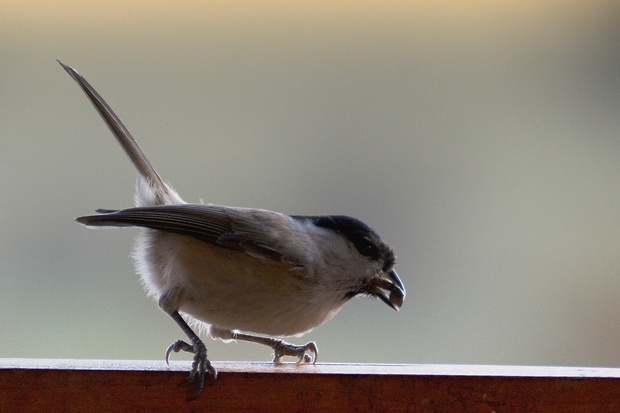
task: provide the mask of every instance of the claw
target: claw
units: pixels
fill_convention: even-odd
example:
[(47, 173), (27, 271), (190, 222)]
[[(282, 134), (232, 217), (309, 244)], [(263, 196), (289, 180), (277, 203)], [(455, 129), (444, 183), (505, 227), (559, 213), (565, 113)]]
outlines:
[(193, 396), (188, 399), (193, 400), (200, 394), (204, 387), (207, 375), (208, 376), (211, 384), (215, 382), (217, 378), (217, 372), (213, 367), (207, 356), (207, 351), (205, 346), (200, 339), (192, 339), (192, 345), (182, 340), (178, 340), (172, 343), (166, 350), (165, 359), (167, 365), (169, 365), (169, 357), (171, 352), (175, 352), (183, 351), (193, 353), (194, 357), (191, 370), (186, 384), (190, 384), (196, 382), (196, 391)]
[(165, 355), (165, 361), (167, 366), (169, 366), (169, 359), (170, 353), (174, 351), (175, 353), (180, 351), (182, 350), (188, 352), (192, 352), (193, 354), (193, 347), (189, 344), (182, 340), (178, 340), (174, 342), (167, 348)]
[[(315, 364), (318, 356), (318, 348), (314, 342), (309, 342), (302, 346), (299, 346), (279, 340), (277, 340), (272, 347), (274, 351), (274, 357), (273, 362), (278, 363), (282, 362), (282, 356), (293, 356), (298, 357), (297, 363), (310, 363)], [(314, 356), (307, 355), (306, 352), (311, 352)]]
[[(264, 345), (273, 349), (274, 355), (273, 362), (277, 363), (281, 363), (284, 356), (291, 356), (298, 357), (297, 363), (316, 363), (318, 355), (318, 348), (314, 342), (309, 342), (302, 346), (297, 346), (279, 339), (272, 338), (253, 335), (221, 329), (218, 329), (211, 326), (211, 336), (227, 340), (241, 340)], [(307, 355), (306, 352), (311, 352), (314, 356)]]

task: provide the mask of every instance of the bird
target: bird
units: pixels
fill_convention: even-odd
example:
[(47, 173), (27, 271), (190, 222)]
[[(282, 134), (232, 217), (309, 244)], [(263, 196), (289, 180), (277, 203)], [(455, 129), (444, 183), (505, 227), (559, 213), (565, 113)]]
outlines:
[(188, 338), (174, 341), (165, 351), (165, 361), (168, 365), (170, 353), (183, 351), (194, 354), (187, 382), (195, 385), (195, 398), (203, 389), (206, 382), (216, 382), (217, 372), (207, 355), (207, 347), (187, 322), (202, 324), (213, 338), (251, 342), (269, 346), (274, 352), (273, 362), (279, 363), (286, 356), (298, 357), (297, 363), (316, 363), (319, 348), (311, 341), (303, 345), (295, 345), (276, 337), (300, 336), (333, 318), (346, 303), (356, 296), (376, 297), (393, 309), (399, 310), (405, 299), (405, 287), (394, 268), (396, 256), (392, 248), (370, 227), (358, 219), (343, 215), (290, 215), (262, 209), (185, 202), (173, 188), (163, 180), (123, 123), (97, 91), (73, 68), (58, 60), (63, 69), (76, 81), (105, 122), (139, 173), (135, 185), (135, 206), (119, 209), (97, 209), (96, 214), (77, 217), (76, 222), (90, 228), (111, 227), (140, 227), (133, 253), (136, 271), (148, 295), (157, 301), (160, 308), (175, 321)]

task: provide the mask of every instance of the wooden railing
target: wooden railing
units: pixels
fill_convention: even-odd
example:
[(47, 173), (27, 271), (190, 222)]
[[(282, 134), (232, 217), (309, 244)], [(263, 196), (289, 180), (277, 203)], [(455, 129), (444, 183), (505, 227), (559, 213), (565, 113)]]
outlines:
[(0, 359), (0, 412), (9, 412), (119, 412), (191, 412), (195, 411), (270, 412), (462, 412), (575, 412), (620, 413), (620, 368), (594, 368), (439, 365), (316, 364), (312, 365), (225, 362), (213, 363), (220, 374), (216, 383), (205, 388), (198, 398), (188, 402), (194, 387), (185, 385), (189, 362), (173, 362), (169, 368), (162, 361), (58, 360)]

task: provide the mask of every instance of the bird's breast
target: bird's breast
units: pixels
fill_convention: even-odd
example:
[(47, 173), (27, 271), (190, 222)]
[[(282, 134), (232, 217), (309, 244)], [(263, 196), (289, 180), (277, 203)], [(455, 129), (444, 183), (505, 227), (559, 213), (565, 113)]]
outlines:
[(171, 288), (180, 288), (183, 292), (178, 310), (183, 312), (202, 322), (222, 328), (262, 334), (284, 336), (298, 335), (309, 331), (333, 317), (346, 302), (342, 294), (325, 290), (325, 284), (318, 282), (314, 273), (298, 269), (292, 265), (268, 259), (255, 258), (243, 252), (219, 247), (185, 236), (152, 231), (148, 231), (139, 239), (135, 256), (139, 272), (148, 291), (157, 298)]

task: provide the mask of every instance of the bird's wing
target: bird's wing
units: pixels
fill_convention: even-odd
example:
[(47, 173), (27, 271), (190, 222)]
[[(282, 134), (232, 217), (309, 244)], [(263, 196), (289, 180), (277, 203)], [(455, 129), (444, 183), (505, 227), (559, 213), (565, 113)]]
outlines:
[[(234, 208), (214, 205), (194, 204), (180, 204), (129, 208), (118, 210), (97, 210), (101, 214), (78, 217), (75, 221), (90, 227), (122, 227), (129, 226), (142, 227), (194, 237), (199, 240), (219, 247), (242, 251), (256, 258), (265, 259), (288, 263), (302, 268), (304, 260), (302, 249), (297, 255), (294, 246), (284, 245), (281, 235), (283, 231), (294, 231), (294, 221), (290, 216), (265, 210)], [(287, 253), (283, 252), (285, 246)]]

